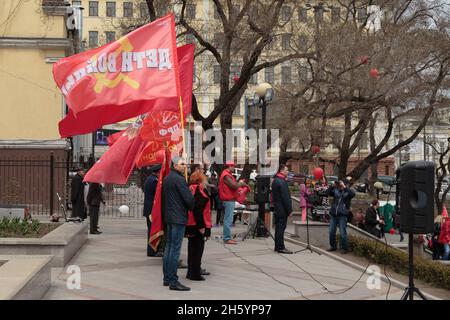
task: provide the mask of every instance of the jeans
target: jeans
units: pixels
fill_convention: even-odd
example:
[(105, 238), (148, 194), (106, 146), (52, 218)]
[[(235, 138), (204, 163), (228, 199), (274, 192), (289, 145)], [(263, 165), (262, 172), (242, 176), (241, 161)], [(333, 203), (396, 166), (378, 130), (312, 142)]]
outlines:
[(223, 201), (224, 214), (223, 233), (223, 241), (227, 241), (231, 239), (231, 226), (232, 226), (235, 203), (234, 201)]
[(444, 249), (443, 260), (449, 260), (450, 250), (450, 246), (447, 242), (445, 245), (444, 243)]
[(286, 215), (282, 214), (277, 214), (275, 211), (274, 215), (275, 229), (275, 246), (274, 250), (277, 251), (285, 249), (284, 240), (284, 234), (286, 227), (288, 218)]
[(337, 248), (336, 243), (336, 232), (337, 224), (339, 224), (340, 238), (340, 245), (341, 249), (346, 250), (348, 249), (347, 244), (347, 230), (346, 232), (347, 224), (347, 216), (335, 216), (331, 215), (331, 218), (329, 226), (329, 239), (330, 247), (334, 249), (336, 249)]
[(167, 223), (167, 235), (166, 239), (164, 255), (163, 260), (163, 271), (164, 277), (163, 281), (169, 283), (169, 285), (174, 285), (178, 282), (178, 278), (177, 274), (178, 264), (182, 243), (185, 231), (185, 225)]

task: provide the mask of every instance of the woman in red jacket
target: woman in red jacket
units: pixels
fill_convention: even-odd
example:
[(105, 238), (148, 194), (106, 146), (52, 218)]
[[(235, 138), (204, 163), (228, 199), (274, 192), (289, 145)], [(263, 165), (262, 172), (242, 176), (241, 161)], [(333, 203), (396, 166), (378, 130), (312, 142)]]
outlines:
[(194, 197), (194, 210), (188, 212), (188, 222), (186, 228), (185, 235), (188, 239), (188, 265), (187, 278), (191, 280), (196, 280), (198, 281), (206, 279), (202, 276), (201, 267), (201, 262), (206, 239), (210, 237), (211, 231), (211, 216), (210, 197), (206, 188), (207, 178), (202, 172), (194, 172), (190, 178), (190, 190)]
[(441, 228), (438, 242), (441, 243), (444, 247), (443, 261), (444, 260), (449, 260), (450, 250), (450, 218), (446, 217), (445, 216), (442, 220)]

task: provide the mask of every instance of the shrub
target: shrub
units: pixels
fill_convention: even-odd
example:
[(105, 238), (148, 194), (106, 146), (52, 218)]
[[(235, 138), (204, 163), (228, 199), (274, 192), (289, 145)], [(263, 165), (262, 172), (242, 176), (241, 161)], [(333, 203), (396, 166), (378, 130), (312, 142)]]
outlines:
[[(348, 244), (349, 248), (355, 255), (367, 258), (379, 264), (385, 264), (391, 267), (396, 272), (401, 274), (408, 275), (408, 255), (407, 253), (376, 242), (371, 240), (353, 236), (348, 236)], [(414, 256), (414, 278), (420, 279), (430, 284), (447, 289), (450, 289), (450, 267), (436, 261), (424, 259), (423, 257)]]
[(5, 237), (17, 235), (26, 236), (32, 236), (38, 234), (41, 227), (41, 224), (39, 220), (33, 219), (31, 221), (28, 219), (22, 219), (15, 217), (11, 219), (8, 217), (3, 217), (0, 221), (0, 236), (7, 236)]

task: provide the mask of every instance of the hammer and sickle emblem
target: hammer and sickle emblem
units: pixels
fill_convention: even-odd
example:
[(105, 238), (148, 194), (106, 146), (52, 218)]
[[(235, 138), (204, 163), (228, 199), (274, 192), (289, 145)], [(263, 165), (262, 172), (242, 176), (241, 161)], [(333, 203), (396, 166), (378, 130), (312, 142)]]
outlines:
[[(96, 73), (94, 76), (96, 77), (97, 81), (95, 85), (94, 90), (96, 93), (100, 93), (104, 87), (110, 88), (114, 88), (118, 85), (123, 81), (124, 82), (134, 89), (138, 89), (140, 85), (137, 81), (134, 80), (120, 72), (115, 78), (109, 79), (106, 77), (108, 73)], [(118, 40), (119, 46), (114, 53), (117, 58), (122, 52), (129, 52), (133, 50), (133, 47), (128, 38), (125, 36)], [(93, 59), (95, 62), (98, 58), (94, 55)]]

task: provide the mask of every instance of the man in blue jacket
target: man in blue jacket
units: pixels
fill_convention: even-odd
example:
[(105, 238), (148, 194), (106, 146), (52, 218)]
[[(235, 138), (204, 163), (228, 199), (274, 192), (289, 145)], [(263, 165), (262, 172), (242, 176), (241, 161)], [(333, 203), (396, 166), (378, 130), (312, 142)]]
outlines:
[(156, 192), (158, 181), (159, 174), (161, 169), (161, 163), (153, 166), (149, 169), (150, 175), (146, 178), (143, 189), (144, 193), (144, 201), (143, 216), (146, 217), (147, 225), (148, 229), (147, 236), (147, 256), (152, 256), (161, 257), (162, 253), (158, 250), (158, 252), (154, 251), (149, 244), (149, 240), (151, 227), (152, 223), (151, 222), (151, 213), (153, 205), (154, 197)]
[(162, 201), (167, 233), (163, 261), (163, 271), (164, 277), (163, 282), (164, 286), (169, 286), (170, 290), (187, 291), (191, 289), (183, 285), (178, 281), (177, 273), (179, 257), (188, 217), (188, 210), (192, 210), (194, 206), (194, 197), (191, 193), (183, 174), (186, 167), (186, 160), (175, 155), (172, 160), (172, 167), (170, 173), (163, 179), (162, 194)]
[(327, 195), (333, 197), (333, 202), (330, 211), (329, 238), (330, 247), (328, 251), (337, 251), (336, 240), (336, 232), (337, 224), (339, 224), (340, 234), (340, 246), (343, 253), (346, 253), (348, 249), (347, 242), (347, 218), (351, 200), (355, 195), (354, 191), (349, 188), (343, 181), (339, 181), (338, 183), (330, 187), (327, 191)]
[(286, 178), (288, 174), (288, 167), (282, 163), (279, 168), (279, 169), (273, 180), (271, 188), (272, 190), (272, 197), (274, 208), (275, 232), (275, 251), (284, 254), (292, 254), (292, 252), (286, 249), (284, 245), (284, 233), (286, 228), (288, 216), (292, 213), (292, 205), (289, 187), (286, 181)]

